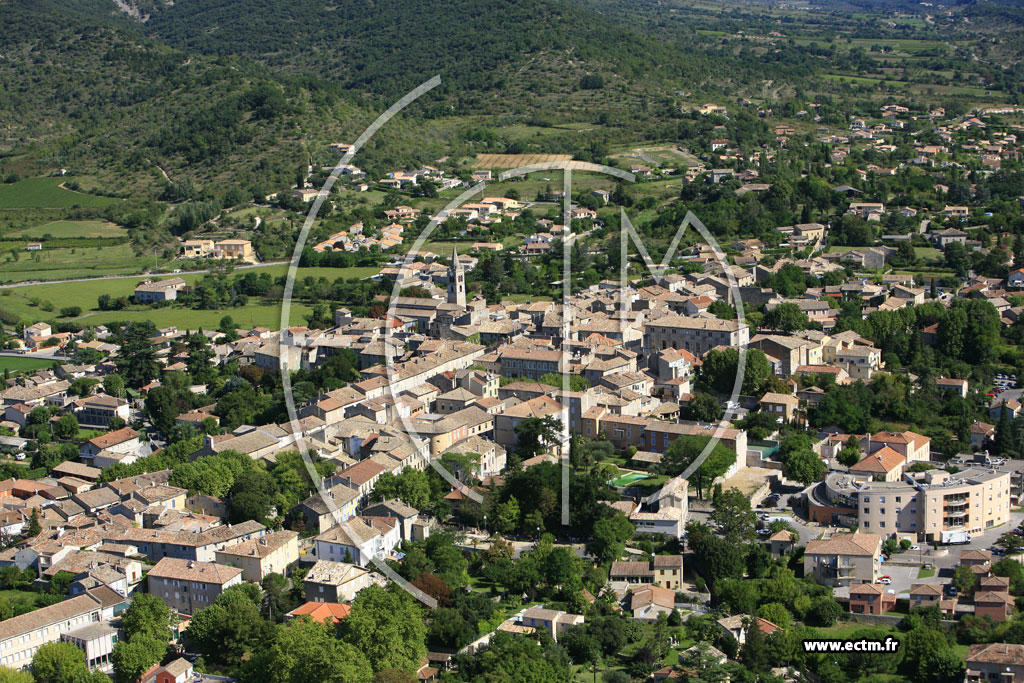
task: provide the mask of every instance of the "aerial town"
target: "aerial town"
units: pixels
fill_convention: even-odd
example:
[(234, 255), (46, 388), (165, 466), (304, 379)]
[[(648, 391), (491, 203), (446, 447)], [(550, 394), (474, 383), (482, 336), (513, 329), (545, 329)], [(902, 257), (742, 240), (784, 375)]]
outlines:
[[(989, 3), (903, 8), (790, 7), (788, 3), (610, 3), (575, 20), (611, 28), (619, 14), (652, 37), (690, 16), (699, 55), (714, 55), (736, 92), (676, 73), (630, 81), (613, 69), (572, 71), (596, 59), (578, 48), (482, 85), (477, 74), (412, 104), (376, 82), (375, 59), (353, 65), (367, 80), (339, 87), (279, 68), (354, 39), (347, 29), (308, 45), (290, 33), (291, 9), (268, 1), (287, 49), (256, 65), (220, 45), (226, 31), (257, 44), (265, 32), (210, 8), (203, 33), (177, 45), (196, 20), (187, 3), (128, 1), (106, 9), (133, 21), (126, 44), (85, 55), (87, 64), (129, 64), (173, 92), (192, 92), (202, 115), (170, 110), (126, 125), (158, 126), (112, 161), (97, 117), (58, 140), (40, 126), (0, 145), (0, 683), (480, 683), (684, 681), (698, 683), (1012, 683), (1024, 679), (1024, 116), (1020, 73), (997, 65), (1018, 45), (991, 26), (1018, 16)], [(14, 44), (0, 38), (0, 123), (12, 132), (34, 87), (5, 65)], [(25, 63), (48, 51), (45, 32), (18, 11), (20, 32), (41, 34)], [(79, 50), (90, 30), (73, 28), (53, 45)], [(150, 96), (124, 85), (122, 105)], [(641, 51), (635, 62), (682, 59)]]

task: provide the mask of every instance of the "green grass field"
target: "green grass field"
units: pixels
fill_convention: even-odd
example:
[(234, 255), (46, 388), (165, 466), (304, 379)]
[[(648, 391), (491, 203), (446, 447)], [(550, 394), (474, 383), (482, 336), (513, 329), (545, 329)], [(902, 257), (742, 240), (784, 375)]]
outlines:
[(0, 255), (0, 281), (11, 282), (96, 277), (105, 275), (128, 274), (141, 271), (146, 263), (146, 259), (135, 254), (128, 243), (102, 247), (69, 247), (47, 248), (35, 252), (17, 251), (17, 258), (11, 253)]
[(113, 223), (107, 221), (97, 220), (75, 221), (54, 221), (11, 233), (7, 237), (19, 236), (25, 239), (40, 239), (45, 235), (49, 235), (55, 238), (92, 238), (127, 237), (127, 231)]
[(12, 605), (21, 604), (26, 604), (34, 607), (38, 593), (28, 591), (13, 589), (8, 590), (0, 590), (0, 598), (6, 598)]
[(939, 249), (928, 247), (915, 247), (914, 250), (917, 258), (931, 260), (940, 258), (944, 255)]
[[(224, 315), (230, 315), (239, 327), (263, 326), (272, 329), (280, 329), (281, 304), (274, 304), (252, 304), (242, 307), (234, 307), (229, 309), (199, 310), (172, 308), (97, 312), (79, 319), (82, 323), (96, 325), (119, 321), (152, 321), (159, 329), (173, 326), (182, 329), (216, 329)], [(310, 312), (310, 307), (299, 303), (292, 303), (289, 323), (293, 325), (306, 325), (304, 316)]]
[(40, 358), (0, 356), (0, 372), (6, 371), (13, 372), (17, 372), (51, 367), (54, 361)]
[(119, 202), (114, 198), (102, 197), (75, 192), (58, 187), (64, 180), (54, 177), (44, 177), (40, 178), (30, 178), (13, 183), (0, 184), (0, 209), (43, 208), (104, 207)]
[(543, 295), (519, 294), (509, 294), (502, 297), (503, 302), (525, 303), (526, 302), (550, 301), (553, 299), (549, 296)]
[[(141, 276), (137, 278), (113, 279), (51, 284), (39, 284), (0, 290), (0, 308), (15, 314), (26, 321), (57, 320), (57, 311), (49, 312), (31, 304), (33, 299), (52, 302), (57, 310), (64, 306), (77, 305), (82, 307), (83, 314), (79, 321), (92, 325), (124, 320), (151, 320), (159, 327), (175, 326), (193, 329), (197, 327), (215, 328), (223, 316), (230, 314), (239, 325), (265, 326), (277, 329), (280, 323), (281, 307), (279, 303), (266, 304), (254, 303), (247, 306), (221, 310), (197, 310), (178, 308), (137, 308), (119, 311), (99, 311), (97, 302), (100, 295), (108, 294), (113, 297), (130, 296), (139, 282), (147, 278)], [(297, 278), (324, 277), (332, 281), (338, 278), (364, 278), (375, 274), (379, 270), (371, 267), (341, 268), (299, 268)], [(291, 324), (303, 324), (310, 307), (293, 301), (290, 320)], [(274, 278), (287, 274), (288, 266), (276, 265), (252, 270), (256, 272), (267, 272)], [(192, 284), (202, 278), (203, 274), (181, 274), (183, 279)]]

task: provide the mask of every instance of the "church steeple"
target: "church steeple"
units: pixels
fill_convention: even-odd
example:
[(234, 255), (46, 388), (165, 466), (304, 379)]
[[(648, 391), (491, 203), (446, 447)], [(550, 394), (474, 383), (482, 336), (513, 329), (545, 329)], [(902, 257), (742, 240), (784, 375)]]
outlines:
[(452, 258), (448, 273), (447, 296), (447, 303), (462, 306), (466, 306), (466, 296), (465, 277), (464, 272), (458, 257), (457, 246), (453, 246), (453, 251)]

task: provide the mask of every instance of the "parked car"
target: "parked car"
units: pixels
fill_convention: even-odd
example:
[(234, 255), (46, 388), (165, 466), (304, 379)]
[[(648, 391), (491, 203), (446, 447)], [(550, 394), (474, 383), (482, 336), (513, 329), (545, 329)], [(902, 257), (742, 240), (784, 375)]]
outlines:
[(956, 587), (949, 583), (946, 587), (946, 591), (947, 595), (953, 597), (958, 595), (958, 591)]
[(885, 585), (889, 585), (892, 583), (890, 578), (888, 577), (883, 577), (879, 579), (879, 583)]

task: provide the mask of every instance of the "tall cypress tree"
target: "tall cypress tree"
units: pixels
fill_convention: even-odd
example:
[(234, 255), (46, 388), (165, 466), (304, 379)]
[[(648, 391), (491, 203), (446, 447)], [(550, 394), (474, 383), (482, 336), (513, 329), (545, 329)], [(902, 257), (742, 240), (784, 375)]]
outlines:
[(1017, 450), (1016, 438), (1013, 430), (1009, 412), (1004, 406), (996, 426), (993, 448), (994, 454), (1009, 457), (1015, 455)]

